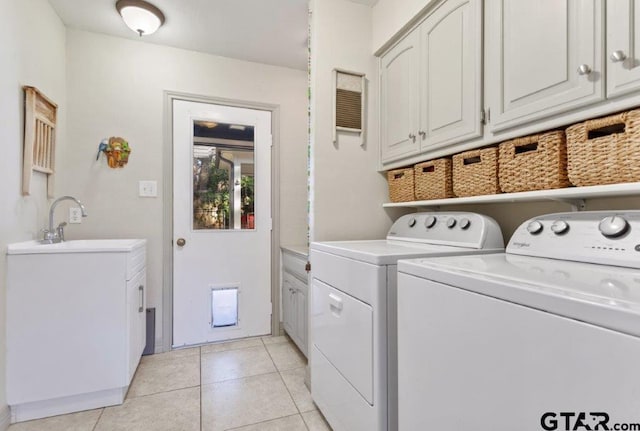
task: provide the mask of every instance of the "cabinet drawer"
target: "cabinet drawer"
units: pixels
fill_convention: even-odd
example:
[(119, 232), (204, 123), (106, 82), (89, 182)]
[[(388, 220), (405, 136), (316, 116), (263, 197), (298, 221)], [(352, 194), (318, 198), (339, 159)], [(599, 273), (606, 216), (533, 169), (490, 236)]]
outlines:
[(307, 273), (305, 269), (307, 262), (307, 260), (302, 257), (298, 255), (293, 254), (283, 250), (282, 258), (282, 262), (283, 270), (290, 273), (303, 280), (307, 280)]

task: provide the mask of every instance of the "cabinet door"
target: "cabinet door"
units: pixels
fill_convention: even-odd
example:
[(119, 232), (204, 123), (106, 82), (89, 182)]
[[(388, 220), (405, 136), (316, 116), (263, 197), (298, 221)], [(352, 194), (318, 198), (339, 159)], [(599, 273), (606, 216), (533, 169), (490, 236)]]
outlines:
[(294, 287), (293, 283), (294, 277), (287, 272), (283, 272), (282, 295), (283, 317), (283, 326), (287, 333), (292, 337), (295, 332), (295, 322)]
[(408, 35), (386, 54), (381, 59), (380, 84), (381, 110), (381, 133), (380, 158), (382, 163), (388, 162), (418, 153), (420, 144), (417, 138), (418, 124), (418, 51), (417, 47), (418, 33), (414, 31)]
[(535, 1), (494, 0), (485, 2), (486, 11), (487, 46), (487, 94), (490, 104), (490, 122), (492, 130), (501, 130), (599, 101), (604, 97), (602, 70), (602, 25), (603, 9), (601, 0), (539, 0)]
[(128, 356), (128, 367), (127, 384), (129, 384), (136, 370), (146, 343), (146, 270), (143, 269), (127, 283), (127, 336), (128, 344), (127, 348)]
[(633, 0), (617, 0), (607, 2), (607, 60), (607, 97), (613, 97), (625, 94), (640, 89), (640, 4)]
[(420, 124), (419, 137), (423, 150), (445, 145), (480, 136), (482, 129), (480, 120), (482, 73), (482, 2), (478, 0), (450, 0), (442, 4), (420, 27)]
[(300, 287), (296, 291), (296, 333), (298, 340), (298, 345), (301, 351), (307, 356), (307, 319), (308, 321), (307, 312), (307, 287), (302, 282), (298, 282)]

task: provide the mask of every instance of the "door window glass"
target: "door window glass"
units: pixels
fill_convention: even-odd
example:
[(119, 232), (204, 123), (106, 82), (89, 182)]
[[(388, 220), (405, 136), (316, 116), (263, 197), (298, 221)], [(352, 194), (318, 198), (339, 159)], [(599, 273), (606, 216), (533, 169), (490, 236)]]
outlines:
[(255, 188), (254, 169), (255, 165), (254, 148), (254, 126), (221, 123), (195, 120), (193, 126), (193, 230), (240, 230), (255, 229), (255, 214), (254, 210)]

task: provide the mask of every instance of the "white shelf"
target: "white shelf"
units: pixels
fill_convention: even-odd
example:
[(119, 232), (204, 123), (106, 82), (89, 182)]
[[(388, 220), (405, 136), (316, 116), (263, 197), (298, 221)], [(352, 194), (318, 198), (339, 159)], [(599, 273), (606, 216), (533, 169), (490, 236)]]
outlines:
[(430, 200), (393, 203), (386, 203), (382, 206), (386, 208), (401, 207), (415, 208), (470, 204), (497, 203), (527, 202), (538, 201), (559, 201), (568, 203), (578, 208), (583, 206), (583, 199), (640, 195), (640, 182), (630, 183), (581, 187), (573, 187), (561, 189), (535, 191), (466, 197)]

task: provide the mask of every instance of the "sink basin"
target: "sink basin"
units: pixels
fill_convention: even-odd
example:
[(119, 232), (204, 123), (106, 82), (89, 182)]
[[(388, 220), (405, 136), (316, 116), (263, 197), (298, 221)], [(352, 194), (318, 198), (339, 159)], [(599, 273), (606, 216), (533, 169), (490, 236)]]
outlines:
[(13, 255), (20, 254), (42, 254), (65, 253), (84, 253), (107, 252), (118, 252), (129, 251), (144, 245), (146, 240), (140, 239), (97, 239), (93, 240), (73, 240), (52, 244), (43, 244), (38, 241), (31, 241), (9, 244), (7, 250), (7, 254)]

